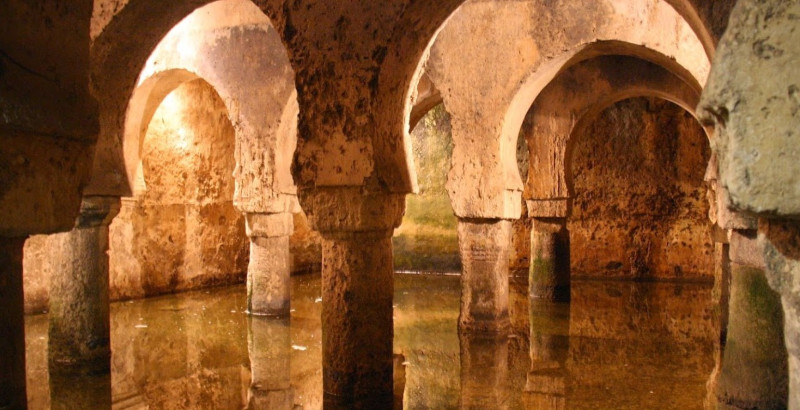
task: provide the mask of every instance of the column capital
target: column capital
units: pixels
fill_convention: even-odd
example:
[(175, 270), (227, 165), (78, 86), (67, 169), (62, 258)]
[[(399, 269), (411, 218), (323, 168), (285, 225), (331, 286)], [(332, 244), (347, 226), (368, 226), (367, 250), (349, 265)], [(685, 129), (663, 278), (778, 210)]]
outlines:
[(569, 211), (571, 207), (571, 198), (546, 198), (542, 199), (526, 199), (526, 204), (529, 218), (565, 218), (569, 215)]
[(390, 232), (400, 224), (405, 210), (405, 194), (382, 192), (371, 192), (365, 191), (364, 187), (353, 186), (351, 187), (331, 187), (317, 188), (301, 192), (300, 199), (312, 227), (323, 235), (329, 237), (344, 233), (369, 232)]
[(251, 238), (258, 237), (271, 237), (288, 236), (292, 234), (294, 229), (293, 218), (293, 214), (288, 212), (280, 213), (245, 213), (246, 229), (247, 236)]
[(111, 220), (119, 213), (121, 204), (120, 197), (110, 196), (84, 196), (82, 200), (78, 217), (76, 219), (75, 228), (87, 228), (110, 224)]

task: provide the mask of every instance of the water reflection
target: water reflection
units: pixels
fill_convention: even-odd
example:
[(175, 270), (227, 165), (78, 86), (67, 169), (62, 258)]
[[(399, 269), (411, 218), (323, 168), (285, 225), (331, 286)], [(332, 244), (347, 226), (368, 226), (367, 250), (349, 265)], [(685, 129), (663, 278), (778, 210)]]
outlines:
[(530, 369), (527, 374), (523, 397), (525, 408), (548, 410), (566, 409), (567, 360), (569, 351), (569, 304), (548, 302), (537, 298), (529, 300), (529, 314), (530, 328), (529, 339)]
[(290, 320), (259, 317), (249, 317), (248, 322), (248, 341), (250, 376), (250, 384), (247, 396), (247, 409), (264, 409), (289, 410), (293, 408), (293, 390), (291, 384), (291, 351)]
[[(698, 285), (573, 281), (571, 304), (543, 302), (529, 303), (525, 284), (511, 284), (511, 335), (500, 339), (457, 334), (460, 285), (458, 277), (397, 275), (395, 285), (395, 396), (405, 409), (452, 408), (495, 408), (518, 409), (648, 408), (701, 409), (705, 392), (705, 382), (713, 367), (713, 334), (710, 286)], [(249, 318), (245, 313), (245, 292), (242, 286), (113, 304), (111, 311), (112, 374), (109, 381), (50, 378), (47, 369), (47, 316), (30, 316), (26, 320), (29, 407), (33, 408), (109, 408), (104, 398), (111, 397), (113, 408), (208, 409), (274, 408), (279, 409), (317, 409), (322, 407), (320, 298), (319, 277), (293, 277), (291, 319)]]

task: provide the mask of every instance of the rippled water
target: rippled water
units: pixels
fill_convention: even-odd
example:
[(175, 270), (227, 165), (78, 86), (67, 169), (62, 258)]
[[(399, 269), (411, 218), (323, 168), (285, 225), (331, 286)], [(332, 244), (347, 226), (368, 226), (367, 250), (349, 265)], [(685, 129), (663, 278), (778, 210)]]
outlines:
[[(713, 367), (710, 286), (694, 284), (573, 281), (571, 304), (528, 303), (524, 284), (511, 282), (512, 336), (498, 340), (459, 336), (456, 326), (459, 307), (459, 277), (446, 276), (397, 275), (395, 287), (395, 352), (403, 355), (405, 382), (404, 407), (408, 409), (484, 408), (657, 409), (700, 409), (705, 395), (705, 383)], [(249, 318), (245, 313), (245, 288), (238, 286), (111, 304), (112, 377), (50, 378), (47, 371), (47, 315), (26, 317), (29, 408), (79, 408), (106, 407), (109, 388), (114, 408), (189, 409), (242, 409), (250, 403), (265, 408), (321, 408), (322, 392), (320, 307), (320, 276), (303, 276), (292, 278), (292, 317), (288, 320)]]

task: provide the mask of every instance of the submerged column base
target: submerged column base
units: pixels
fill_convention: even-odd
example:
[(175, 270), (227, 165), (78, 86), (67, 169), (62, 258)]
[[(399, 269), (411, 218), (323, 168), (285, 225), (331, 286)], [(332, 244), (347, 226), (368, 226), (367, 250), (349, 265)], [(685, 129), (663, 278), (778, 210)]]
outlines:
[(246, 222), (247, 234), (250, 239), (250, 256), (247, 275), (247, 310), (250, 315), (264, 316), (287, 317), (290, 312), (290, 268), (291, 258), (289, 248), (289, 237), (293, 230), (293, 217), (291, 213), (266, 214), (255, 214), (251, 213), (246, 215)]
[(465, 332), (494, 333), (505, 333), (509, 331), (510, 323), (508, 311), (509, 297), (509, 253), (511, 233), (511, 221), (499, 219), (462, 219), (458, 223), (459, 248), (462, 262), (462, 283), (461, 306), (459, 321), (459, 330)]
[(531, 246), (529, 276), (529, 297), (564, 302), (569, 301), (570, 295), (570, 284), (569, 235), (566, 229), (566, 218), (533, 218), (531, 233)]
[(783, 312), (781, 308), (779, 295), (769, 287), (763, 270), (731, 262), (731, 280), (730, 309), (726, 342), (716, 390), (717, 408), (757, 408), (761, 409), (786, 408), (788, 374), (787, 373), (787, 353), (784, 345), (783, 326)]
[(788, 355), (788, 367), (789, 379), (787, 407), (791, 410), (800, 410), (800, 222), (784, 220), (760, 220), (758, 238), (759, 243), (763, 246), (764, 257), (767, 268), (767, 275), (770, 286), (781, 295), (782, 309), (784, 316), (784, 323), (783, 327), (785, 344)]
[(116, 197), (96, 197), (83, 197), (80, 214), (72, 231), (54, 235), (53, 274), (50, 280), (49, 363), (51, 372), (98, 374), (110, 372), (109, 308), (108, 225), (119, 210), (120, 200)]

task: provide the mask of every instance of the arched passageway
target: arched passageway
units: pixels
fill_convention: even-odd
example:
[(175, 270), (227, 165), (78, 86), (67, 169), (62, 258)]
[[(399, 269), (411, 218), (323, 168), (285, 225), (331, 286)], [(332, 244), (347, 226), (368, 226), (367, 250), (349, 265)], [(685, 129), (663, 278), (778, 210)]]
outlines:
[(584, 118), (573, 131), (568, 164), (572, 182), (572, 207), (566, 225), (570, 240), (570, 269), (572, 277), (589, 277), (611, 279), (712, 281), (714, 264), (704, 175), (710, 152), (707, 136), (695, 118), (681, 108), (663, 100), (638, 98), (620, 101), (607, 108), (594, 118)]
[[(567, 217), (586, 215), (593, 206), (580, 192), (601, 195), (579, 181), (603, 179), (597, 168), (573, 161), (574, 152), (583, 150), (582, 160), (607, 151), (606, 144), (587, 149), (573, 135), (581, 122), (622, 99), (640, 96), (664, 98), (693, 111), (733, 1), (666, 0), (646, 2), (624, 0), (536, 2), (439, 1), (434, 3), (399, 0), (334, 4), (323, 2), (153, 0), (50, 2), (34, 5), (22, 0), (9, 0), (0, 6), (0, 16), (11, 16), (0, 36), (0, 139), (1, 178), (0, 191), (0, 308), (10, 316), (0, 326), (0, 360), (0, 403), (22, 404), (22, 255), (25, 236), (72, 229), (58, 259), (68, 273), (50, 284), (56, 325), (61, 314), (76, 320), (64, 329), (105, 358), (108, 321), (106, 243), (108, 228), (122, 197), (149, 183), (142, 154), (147, 138), (139, 134), (149, 121), (131, 121), (131, 95), (149, 79), (172, 70), (184, 70), (214, 87), (227, 111), (234, 133), (233, 206), (249, 240), (250, 313), (288, 313), (288, 278), (258, 275), (272, 269), (288, 272), (290, 236), (299, 202), (305, 207), (310, 227), (322, 233), (323, 275), (321, 293), (323, 388), (327, 402), (340, 405), (363, 399), (372, 406), (387, 406), (391, 399), (393, 296), (391, 237), (405, 210), (405, 195), (417, 189), (409, 127), (431, 103), (445, 101), (453, 123), (453, 154), (446, 187), (456, 215), (463, 268), (461, 327), (468, 335), (510, 332), (507, 255), (512, 221), (523, 211), (540, 241), (537, 250), (553, 244), (557, 234), (571, 230), (579, 245), (609, 214), (569, 221)], [(533, 123), (551, 134), (531, 140), (527, 181), (521, 180), (514, 148), (530, 106), (546, 106), (549, 85), (565, 86), (562, 75), (575, 68), (597, 74), (588, 87), (597, 98), (565, 88), (574, 104), (557, 104)], [(727, 254), (732, 264), (764, 265), (752, 218), (725, 224), (720, 200), (714, 237), (717, 269)], [(617, 241), (618, 247), (635, 249), (603, 265), (611, 276), (678, 277), (674, 255), (655, 258), (652, 233), (632, 245)], [(462, 338), (462, 386), (488, 364), (493, 380), (504, 381), (504, 353), (522, 345), (502, 336), (492, 342)], [(617, 192), (635, 192), (637, 199), (677, 198), (673, 184), (659, 180), (660, 197), (635, 184), (611, 186)], [(788, 63), (772, 44), (741, 53)], [(181, 20), (194, 13), (189, 41), (168, 34)], [(735, 108), (716, 101), (705, 115), (724, 122)], [(653, 226), (675, 219), (665, 206), (649, 214)], [(461, 396), (461, 405), (502, 400), (502, 396)], [(792, 281), (779, 257), (770, 259), (782, 283)], [(792, 230), (766, 224), (761, 233), (793, 237)], [(709, 181), (721, 181), (716, 197), (725, 195), (727, 176), (709, 173)], [(149, 59), (164, 39), (171, 52)], [(411, 103), (426, 81), (437, 86), (418, 95), (417, 109)], [(649, 168), (651, 176), (669, 179), (663, 169)], [(617, 66), (599, 62), (604, 55), (615, 55)], [(257, 395), (258, 377), (253, 377), (250, 393)], [(787, 100), (784, 88), (772, 102)], [(652, 142), (666, 153), (675, 147)], [(781, 14), (791, 5), (775, 3)], [(659, 151), (641, 162), (662, 158)], [(729, 157), (718, 158), (727, 171)], [(543, 283), (551, 291), (560, 284)], [(769, 247), (763, 252), (787, 252)]]
[(235, 133), (224, 104), (214, 90), (204, 80), (196, 79), (178, 86), (165, 97), (153, 114), (141, 143), (141, 174), (134, 188), (134, 197), (122, 201), (121, 212), (110, 226), (110, 297), (115, 299), (135, 297), (238, 282), (243, 279), (247, 271), (248, 245), (243, 214), (233, 207)]

